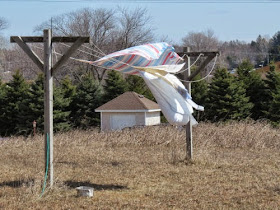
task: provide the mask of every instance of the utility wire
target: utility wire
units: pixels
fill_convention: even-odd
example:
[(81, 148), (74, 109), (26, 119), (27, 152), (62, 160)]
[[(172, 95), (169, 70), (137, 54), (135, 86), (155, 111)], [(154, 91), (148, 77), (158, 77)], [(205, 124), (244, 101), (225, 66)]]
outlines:
[(85, 2), (106, 3), (180, 3), (199, 4), (203, 3), (212, 4), (220, 4), (218, 3), (225, 4), (252, 4), (259, 3), (263, 4), (268, 3), (272, 4), (276, 3), (280, 3), (280, 0), (234, 0), (236, 1), (230, 0), (195, 0), (197, 1), (191, 0), (177, 0), (173, 1), (169, 0), (101, 0), (51, 0), (0, 0), (0, 2), (35, 2), (56, 3), (69, 3), (73, 2), (74, 3), (81, 2)]

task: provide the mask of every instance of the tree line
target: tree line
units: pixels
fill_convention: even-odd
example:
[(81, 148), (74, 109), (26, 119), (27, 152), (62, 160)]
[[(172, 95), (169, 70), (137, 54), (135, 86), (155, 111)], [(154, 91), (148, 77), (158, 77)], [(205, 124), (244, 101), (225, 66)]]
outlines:
[(280, 73), (276, 71), (276, 65), (272, 62), (270, 63), (268, 72), (264, 75), (254, 69), (254, 65), (247, 60), (245, 60), (238, 66), (236, 74), (231, 74), (226, 68), (220, 67), (217, 68), (210, 83), (203, 81), (197, 83), (193, 83), (193, 99), (198, 103), (205, 105), (205, 113), (196, 113), (200, 120), (215, 122), (250, 119), (255, 120), (264, 120), (269, 122), (274, 126), (278, 126), (280, 123), (280, 112), (279, 108), (280, 102)]
[[(147, 13), (146, 9), (140, 8), (133, 10), (122, 9), (112, 10), (102, 8), (98, 9), (86, 8), (80, 10), (55, 16), (35, 28), (35, 32), (40, 34), (44, 28), (48, 28), (52, 25), (54, 36), (91, 36), (91, 44), (83, 45), (81, 51), (77, 51), (74, 57), (89, 60), (95, 60), (109, 53), (149, 42), (166, 41), (173, 45), (178, 52), (185, 46), (189, 46), (192, 51), (211, 51), (216, 50), (223, 51), (217, 62), (219, 67), (215, 69), (215, 73), (211, 82), (202, 81), (192, 85), (192, 94), (194, 101), (205, 106), (205, 112), (195, 112), (196, 118), (213, 122), (232, 120), (241, 120), (249, 118), (256, 120), (267, 120), (277, 127), (279, 123), (279, 89), (280, 79), (272, 61), (280, 61), (280, 30), (272, 37), (260, 36), (248, 43), (238, 40), (234, 40), (225, 42), (218, 40), (213, 31), (209, 30), (198, 32), (190, 32), (182, 38), (182, 44), (176, 45), (166, 37), (159, 38), (155, 35), (150, 23), (151, 18)], [(99, 115), (94, 112), (95, 108), (128, 90), (134, 91), (154, 100), (152, 95), (141, 78), (134, 76), (124, 77), (115, 72), (71, 60), (55, 74), (56, 84), (54, 91), (54, 121), (55, 131), (61, 131), (73, 128), (86, 128), (99, 125)], [(39, 70), (18, 46), (6, 48), (4, 42), (0, 40), (0, 85), (0, 135), (30, 134), (32, 127), (32, 122), (36, 119), (38, 132), (43, 130), (43, 83), (44, 79)], [(54, 44), (53, 51), (62, 54), (70, 47), (66, 45)], [(264, 78), (255, 69), (268, 64), (270, 69)], [(38, 44), (29, 45), (39, 56), (43, 57), (42, 45)], [(7, 20), (0, 17), (0, 31), (6, 29), (9, 25)], [(236, 74), (229, 74), (230, 69), (236, 69)], [(60, 57), (56, 54), (55, 59)]]
[[(156, 35), (152, 22), (152, 18), (145, 8), (139, 8), (132, 10), (121, 8), (114, 9), (98, 8), (84, 8), (72, 12), (61, 14), (43, 22), (34, 28), (34, 32), (38, 35), (42, 35), (42, 30), (46, 28), (52, 28), (53, 36), (89, 36), (91, 39), (91, 43), (83, 46), (82, 50), (77, 52), (73, 57), (92, 61), (104, 56), (106, 54), (144, 43), (165, 41), (174, 46), (179, 53), (183, 47), (190, 47), (192, 51), (221, 51), (222, 53), (217, 62), (219, 65), (229, 69), (235, 69), (241, 64), (244, 59), (248, 59), (253, 64), (255, 68), (268, 65), (272, 60), (276, 61), (280, 61), (280, 30), (271, 37), (260, 35), (250, 42), (246, 42), (239, 40), (223, 41), (218, 39), (213, 30), (198, 31), (192, 31), (183, 36), (180, 44), (176, 43), (167, 37), (160, 37)], [(7, 47), (0, 39), (0, 75), (5, 80), (11, 79), (11, 74), (8, 72), (13, 72), (17, 69), (21, 69), (23, 74), (26, 79), (34, 79), (40, 70), (33, 63), (17, 45)], [(103, 82), (106, 77), (106, 70), (79, 62), (70, 61), (60, 69), (56, 76), (59, 80), (68, 75), (72, 79), (89, 72), (93, 75), (94, 79)], [(53, 45), (55, 52), (62, 54), (69, 48), (69, 46), (57, 43)], [(43, 58), (42, 44), (32, 44), (30, 48)], [(9, 26), (8, 20), (0, 17), (0, 31), (5, 29)]]
[[(248, 60), (244, 60), (238, 67), (236, 74), (231, 74), (226, 68), (218, 67), (210, 83), (203, 80), (192, 85), (192, 96), (194, 101), (205, 106), (205, 112), (196, 112), (195, 115), (199, 121), (221, 122), (222, 121), (252, 119), (253, 120), (265, 120), (277, 127), (280, 123), (280, 73), (275, 71), (275, 64), (271, 63), (270, 68), (263, 79), (260, 73), (255, 70), (253, 65)], [(155, 100), (141, 77), (130, 75), (125, 77), (117, 71), (109, 71), (103, 85), (90, 74), (86, 74), (81, 77), (79, 83), (75, 84), (69, 77), (65, 77), (60, 83), (55, 85), (54, 92), (54, 132), (65, 131), (74, 128), (80, 128), (85, 129), (95, 126), (99, 126), (100, 120), (99, 113), (93, 111), (98, 107), (127, 91), (134, 91), (145, 96), (151, 100)], [(31, 82), (26, 81), (20, 71), (16, 71), (12, 80), (6, 83), (0, 82), (0, 136), (19, 135), (30, 135), (32, 132), (32, 122), (36, 120), (38, 133), (43, 131), (44, 99), (44, 79), (42, 74), (39, 74), (35, 80)]]
[[(99, 126), (100, 114), (95, 112), (96, 108), (109, 101), (121, 94), (127, 91), (134, 91), (144, 95), (153, 100), (153, 96), (145, 84), (143, 79), (139, 77), (131, 75), (125, 78), (118, 72), (114, 71), (110, 71), (104, 85), (100, 84), (98, 80), (95, 80), (91, 74), (86, 74), (81, 77), (79, 84), (73, 84), (69, 77), (66, 77), (54, 86), (54, 99), (53, 104), (54, 110), (53, 114), (54, 126), (54, 131), (56, 132), (69, 130), (73, 128), (78, 128), (85, 129), (94, 126)], [(44, 78), (43, 74), (39, 74), (35, 80), (30, 82), (25, 80), (21, 72), (16, 70), (12, 80), (4, 84), (0, 79), (0, 136), (21, 135), (28, 135), (32, 134), (34, 119), (36, 122), (37, 132), (42, 132), (44, 128)]]

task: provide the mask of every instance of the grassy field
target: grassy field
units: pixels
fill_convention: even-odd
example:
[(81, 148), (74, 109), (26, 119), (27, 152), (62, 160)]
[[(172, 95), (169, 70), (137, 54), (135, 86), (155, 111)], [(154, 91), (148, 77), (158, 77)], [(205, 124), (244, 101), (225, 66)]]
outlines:
[[(101, 133), (97, 130), (79, 131), (78, 130), (55, 135), (54, 155), (55, 185), (53, 189), (47, 188), (45, 194), (40, 198), (44, 174), (44, 148), (43, 137), (28, 138), (18, 137), (0, 141), (1, 170), (0, 177), (0, 209), (280, 209), (280, 134), (279, 129), (272, 129), (269, 125), (260, 123), (236, 123), (224, 125), (217, 125), (205, 123), (201, 123), (193, 130), (194, 142), (194, 162), (185, 162), (185, 129), (168, 126), (163, 126), (129, 129), (119, 132)], [(94, 196), (90, 198), (82, 197), (77, 197), (76, 187), (82, 185), (94, 187)]]

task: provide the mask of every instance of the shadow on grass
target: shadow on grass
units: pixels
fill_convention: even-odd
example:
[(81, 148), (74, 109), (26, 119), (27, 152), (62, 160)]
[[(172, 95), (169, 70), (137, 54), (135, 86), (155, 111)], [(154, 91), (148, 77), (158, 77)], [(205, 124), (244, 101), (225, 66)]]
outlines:
[(0, 183), (0, 187), (8, 186), (14, 188), (18, 188), (24, 186), (22, 185), (30, 186), (34, 184), (34, 179), (28, 179), (26, 180), (21, 180), (7, 181)]
[(128, 189), (127, 186), (115, 185), (109, 184), (103, 185), (95, 184), (88, 182), (77, 182), (68, 180), (64, 182), (65, 185), (71, 188), (74, 188), (82, 186), (92, 187), (95, 188), (93, 189), (97, 191), (106, 190), (123, 190)]
[(278, 194), (280, 195), (280, 187), (275, 187), (277, 188), (273, 188), (273, 191)]

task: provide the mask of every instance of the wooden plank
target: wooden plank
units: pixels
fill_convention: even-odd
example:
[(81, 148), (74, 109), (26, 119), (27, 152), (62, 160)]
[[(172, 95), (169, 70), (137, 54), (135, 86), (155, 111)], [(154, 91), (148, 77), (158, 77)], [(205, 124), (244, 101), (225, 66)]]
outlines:
[[(44, 105), (44, 123), (45, 145), (45, 171), (48, 163), (49, 166), (48, 175), (48, 179), (50, 187), (54, 186), (53, 185), (53, 172), (54, 174), (53, 165), (53, 78), (51, 72), (52, 53), (51, 40), (51, 31), (49, 28), (48, 30), (44, 30), (44, 59), (45, 63), (44, 68), (45, 75), (44, 92), (45, 96)], [(48, 147), (48, 143), (49, 145), (49, 150)]]
[[(25, 37), (21, 37), (22, 41), (26, 43), (29, 42), (41, 42), (42, 44), (43, 40), (43, 37), (41, 36), (35, 36), (29, 37), (23, 36)], [(10, 38), (10, 42), (13, 43), (17, 42), (16, 41), (16, 38), (19, 36), (11, 36)]]
[(54, 72), (64, 64), (68, 59), (81, 45), (87, 41), (88, 37), (79, 37), (75, 42), (68, 50), (60, 59), (54, 66), (52, 69), (52, 74), (54, 74)]
[(39, 68), (39, 69), (43, 71), (44, 69), (44, 65), (41, 59), (31, 50), (29, 46), (25, 43), (24, 42), (21, 37), (17, 36), (18, 37), (14, 37), (13, 39), (21, 48), (30, 58)]
[(211, 51), (203, 52), (205, 51), (197, 52), (188, 52), (184, 50), (182, 51), (184, 52), (178, 52), (177, 54), (180, 56), (186, 55), (190, 57), (198, 57), (201, 53), (202, 55), (202, 57), (212, 56), (221, 55), (221, 52), (219, 51)]
[[(72, 43), (78, 40), (80, 37), (75, 36), (71, 37), (57, 36), (59, 37), (52, 37), (52, 42), (57, 42)], [(44, 41), (44, 37), (40, 36), (23, 36), (25, 37), (21, 37), (23, 42), (28, 43), (42, 43)], [(18, 36), (11, 36), (10, 38), (10, 42), (13, 43), (17, 42), (16, 41), (15, 38)], [(90, 39), (89, 37), (84, 37), (85, 39), (84, 43), (89, 43)]]
[(72, 43), (77, 41), (78, 39), (82, 38), (84, 40), (83, 43), (89, 43), (90, 41), (90, 37), (78, 37), (74, 36), (76, 37), (72, 36), (74, 37), (54, 37), (52, 38), (52, 42), (59, 42)]

